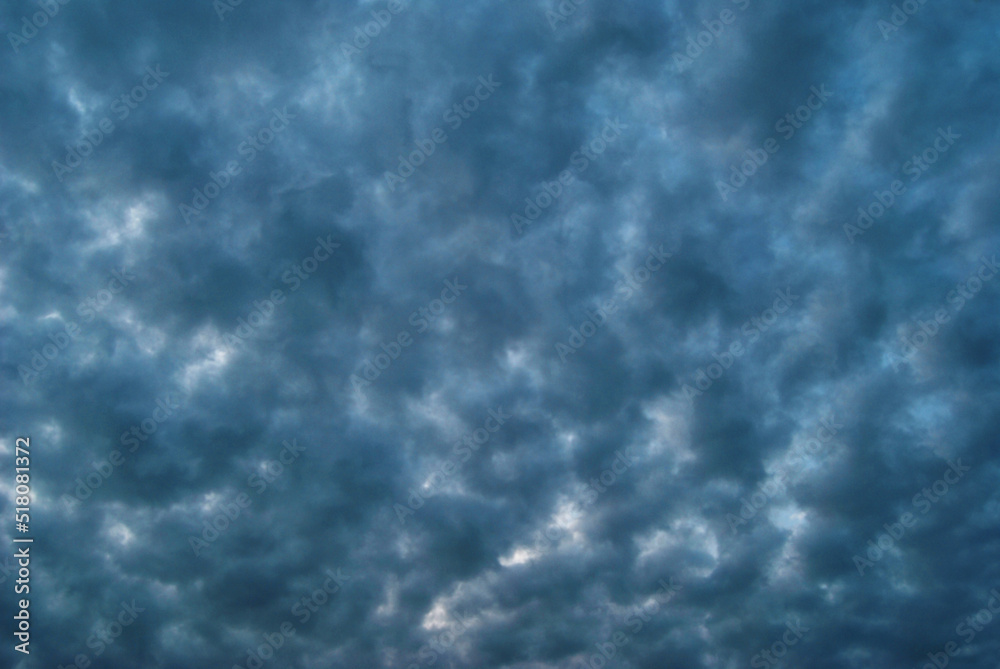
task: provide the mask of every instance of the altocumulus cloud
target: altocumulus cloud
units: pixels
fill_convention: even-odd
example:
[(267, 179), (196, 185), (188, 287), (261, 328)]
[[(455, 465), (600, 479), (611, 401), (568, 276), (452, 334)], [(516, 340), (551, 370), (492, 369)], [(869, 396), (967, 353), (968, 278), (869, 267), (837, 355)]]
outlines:
[[(1000, 583), (1000, 469), (997, 462), (999, 286), (976, 273), (1000, 249), (998, 2), (895, 3), (632, 0), (465, 2), (10, 1), (0, 8), (5, 44), (0, 57), (0, 323), (2, 343), (0, 514), (12, 519), (14, 438), (32, 436), (31, 656), (0, 645), (3, 667), (72, 667), (83, 655), (103, 667), (454, 667), (502, 669), (812, 667), (994, 666), (1000, 644), (987, 618)], [(166, 396), (184, 400), (83, 499), (74, 494)], [(468, 459), (453, 450), (499, 406), (509, 419)], [(188, 542), (248, 493), (248, 503), (197, 557)], [(615, 287), (661, 246), (666, 259), (626, 300)], [(87, 645), (133, 600), (145, 610), (98, 650)], [(832, 93), (791, 135), (774, 129), (817, 90)], [(401, 349), (363, 389), (350, 378), (394, 341)], [(716, 183), (765, 150), (739, 191), (721, 199)], [(83, 315), (78, 311), (125, 267), (128, 285)], [(273, 462), (293, 439), (307, 450), (279, 473)], [(403, 184), (385, 178), (432, 142)], [(436, 312), (430, 307), (457, 276), (462, 296)], [(583, 344), (559, 359), (573, 329), (593, 321)], [(969, 468), (946, 492), (937, 484), (952, 462)], [(545, 200), (544, 211), (514, 231), (510, 218)], [(623, 129), (579, 166), (610, 121)], [(17, 607), (11, 571), (0, 591), (4, 613)], [(744, 500), (756, 500), (752, 522), (731, 529)], [(772, 320), (776, 291), (790, 290), (795, 302)], [(834, 415), (837, 434), (813, 444), (820, 425)], [(684, 393), (710, 365), (712, 387)], [(422, 500), (401, 524), (393, 505)], [(323, 588), (339, 573), (351, 575), (334, 595)], [(461, 104), (460, 129), (444, 117)]]

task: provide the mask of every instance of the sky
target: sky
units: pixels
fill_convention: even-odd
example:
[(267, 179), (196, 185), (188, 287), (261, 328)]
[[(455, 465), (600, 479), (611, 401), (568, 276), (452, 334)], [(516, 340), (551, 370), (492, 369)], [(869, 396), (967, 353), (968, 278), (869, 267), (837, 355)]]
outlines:
[(3, 454), (0, 601), (5, 618), (16, 612), (15, 439), (30, 436), (30, 655), (17, 651), (9, 617), (0, 665), (17, 668), (728, 669), (747, 667), (995, 669), (1000, 659), (999, 281), (1000, 7), (990, 0), (763, 2), (759, 0), (216, 1), (11, 0), (0, 13), (0, 450)]

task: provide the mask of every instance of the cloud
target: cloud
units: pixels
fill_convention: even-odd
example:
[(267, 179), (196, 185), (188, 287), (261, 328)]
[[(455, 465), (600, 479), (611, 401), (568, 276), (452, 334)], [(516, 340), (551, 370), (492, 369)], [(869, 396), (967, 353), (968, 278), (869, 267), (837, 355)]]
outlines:
[[(16, 436), (32, 437), (32, 656), (2, 648), (5, 666), (71, 666), (81, 653), (105, 667), (231, 666), (574, 669), (605, 658), (609, 667), (922, 666), (959, 638), (964, 665), (987, 668), (999, 647), (986, 632), (966, 642), (957, 627), (989, 605), (997, 559), (997, 284), (980, 278), (998, 250), (996, 4), (926, 2), (884, 40), (893, 7), (868, 3), (650, 2), (624, 1), (226, 3), (18, 2), (0, 10), (8, 44), (0, 59), (0, 326), (3, 330), (0, 447), (12, 456)], [(133, 600), (146, 609), (110, 643), (87, 645)], [(959, 459), (970, 470), (941, 497), (932, 488)], [(0, 558), (3, 610), (15, 610), (14, 574)], [(20, 32), (43, 7), (58, 8), (30, 39)], [(283, 443), (305, 450), (276, 475)], [(13, 515), (13, 480), (3, 475), (4, 514)], [(927, 488), (939, 499), (923, 514), (913, 498)], [(878, 541), (916, 507), (917, 522)], [(334, 594), (325, 589), (339, 569), (350, 576)], [(943, 132), (961, 137), (929, 159)], [(810, 446), (831, 416), (837, 433)], [(509, 416), (495, 432), (485, 422), (491, 411)], [(745, 498), (755, 513), (733, 532)], [(665, 601), (663, 582), (683, 585)], [(731, 182), (750, 156), (744, 183)]]

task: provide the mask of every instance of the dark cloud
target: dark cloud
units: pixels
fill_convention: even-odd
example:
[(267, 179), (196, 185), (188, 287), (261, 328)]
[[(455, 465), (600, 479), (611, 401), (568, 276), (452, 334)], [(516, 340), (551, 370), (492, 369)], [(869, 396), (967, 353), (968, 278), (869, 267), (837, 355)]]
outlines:
[[(321, 667), (576, 669), (580, 667), (915, 667), (941, 660), (988, 668), (998, 652), (990, 603), (998, 608), (997, 386), (997, 72), (995, 3), (767, 3), (721, 0), (691, 4), (578, 0), (499, 3), (331, 2), (50, 2), (8, 2), (0, 79), (0, 220), (5, 452), (19, 435), (32, 436), (32, 655), (1, 649), (7, 666), (258, 666)], [(4, 611), (15, 611), (13, 561), (0, 564)], [(45, 26), (25, 28), (48, 6)]]

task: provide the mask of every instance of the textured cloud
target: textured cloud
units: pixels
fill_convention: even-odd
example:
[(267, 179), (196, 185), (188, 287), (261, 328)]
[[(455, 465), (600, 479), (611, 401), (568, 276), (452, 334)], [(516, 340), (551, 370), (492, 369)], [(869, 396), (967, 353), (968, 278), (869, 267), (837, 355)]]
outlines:
[[(822, 2), (542, 0), (509, 2), (102, 2), (14, 1), (0, 10), (7, 44), (0, 58), (0, 328), (3, 334), (0, 442), (11, 463), (16, 436), (32, 436), (32, 655), (2, 647), (5, 666), (203, 667), (480, 667), (522, 669), (922, 666), (935, 659), (985, 669), (995, 663), (1000, 556), (997, 433), (998, 106), (1000, 9), (994, 2)], [(16, 607), (10, 560), (2, 565), (4, 611)], [(12, 466), (1, 478), (6, 519), (13, 514)]]

